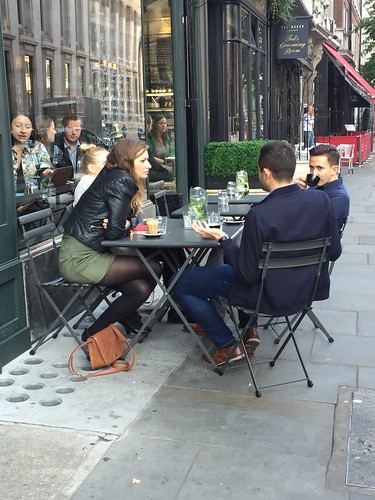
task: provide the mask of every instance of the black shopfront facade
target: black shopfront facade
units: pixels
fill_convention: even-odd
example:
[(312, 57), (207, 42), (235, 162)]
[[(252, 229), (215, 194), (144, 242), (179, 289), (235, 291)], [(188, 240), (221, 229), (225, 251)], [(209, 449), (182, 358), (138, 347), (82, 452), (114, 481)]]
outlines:
[[(166, 116), (175, 160), (175, 180), (173, 188), (187, 200), (188, 188), (193, 185), (205, 186), (204, 149), (209, 141), (236, 141), (269, 138), (294, 140), (299, 126), (294, 127), (293, 117), (299, 114), (299, 70), (297, 61), (277, 61), (274, 36), (275, 22), (267, 12), (268, 2), (261, 0), (187, 0), (183, 1), (157, 0), (130, 1), (122, 0), (90, 0), (76, 11), (62, 12), (62, 22), (57, 24), (51, 12), (50, 25), (45, 11), (42, 26), (37, 15), (31, 16), (35, 28), (19, 30), (18, 25), (12, 28), (9, 12), (18, 6), (8, 1), (8, 10), (2, 12), (4, 49), (1, 53), (4, 72), (1, 90), (4, 108), (29, 110), (34, 115), (55, 111), (52, 104), (56, 103), (55, 119), (59, 128), (59, 106), (75, 101), (76, 111), (84, 113), (87, 121), (99, 136), (104, 138), (110, 124), (114, 130), (126, 131), (128, 137), (135, 137), (145, 128), (146, 116), (161, 113)], [(3, 223), (0, 227), (12, 245), (0, 245), (0, 297), (7, 313), (0, 315), (0, 342), (11, 347), (0, 351), (8, 355), (0, 354), (0, 366), (27, 349), (30, 342), (28, 324), (32, 327), (33, 319), (26, 311), (26, 304), (35, 298), (25, 296), (23, 281), (26, 272), (19, 258), (13, 181), (9, 162), (10, 152), (9, 121), (4, 113), (2, 119), (1, 196)], [(12, 296), (2, 282), (9, 273), (13, 268)], [(25, 75), (25, 66), (19, 64), (20, 60), (32, 62), (33, 73)], [(75, 29), (76, 19), (69, 16), (89, 19), (80, 30)], [(18, 17), (20, 22), (28, 18), (27, 11)], [(11, 303), (17, 304), (17, 309), (9, 307)]]

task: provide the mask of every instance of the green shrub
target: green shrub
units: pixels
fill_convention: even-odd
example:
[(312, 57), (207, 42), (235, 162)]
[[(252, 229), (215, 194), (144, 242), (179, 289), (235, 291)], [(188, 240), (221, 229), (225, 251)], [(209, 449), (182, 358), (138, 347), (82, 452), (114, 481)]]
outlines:
[(226, 177), (235, 176), (236, 172), (240, 170), (246, 170), (250, 176), (258, 174), (257, 162), (259, 157), (260, 150), (264, 144), (269, 141), (263, 140), (255, 140), (253, 141), (227, 142), (212, 142), (207, 144), (205, 150), (205, 170), (206, 176), (217, 176)]

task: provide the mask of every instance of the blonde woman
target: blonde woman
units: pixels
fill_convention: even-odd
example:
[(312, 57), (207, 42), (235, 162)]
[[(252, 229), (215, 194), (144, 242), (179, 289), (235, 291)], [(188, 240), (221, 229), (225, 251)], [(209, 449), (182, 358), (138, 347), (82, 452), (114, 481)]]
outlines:
[(79, 200), (84, 193), (91, 185), (106, 163), (108, 152), (105, 148), (99, 147), (92, 144), (83, 144), (79, 147), (82, 154), (82, 170), (83, 174), (75, 189), (73, 207), (77, 204)]
[[(150, 168), (148, 160), (148, 145), (138, 140), (122, 139), (113, 148), (107, 158), (107, 162), (81, 200), (73, 209), (72, 213), (64, 224), (64, 231), (59, 258), (60, 272), (65, 279), (71, 282), (93, 283), (110, 287), (122, 293), (82, 335), (82, 341), (111, 324), (117, 322), (131, 325), (138, 321), (137, 308), (144, 303), (156, 285), (149, 272), (140, 259), (134, 256), (115, 255), (101, 245), (102, 240), (124, 238), (137, 223), (136, 215), (141, 207), (145, 184)], [(156, 274), (161, 276), (161, 265), (153, 258), (150, 262)], [(109, 219), (106, 228), (102, 227), (104, 218)]]

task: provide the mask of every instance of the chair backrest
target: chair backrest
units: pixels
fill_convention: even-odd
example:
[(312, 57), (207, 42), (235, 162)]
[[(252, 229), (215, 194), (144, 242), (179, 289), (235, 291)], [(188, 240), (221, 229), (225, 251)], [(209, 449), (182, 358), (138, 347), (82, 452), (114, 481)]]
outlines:
[(341, 144), (337, 146), (337, 149), (340, 154), (340, 158), (350, 160), (348, 159), (353, 159), (354, 155), (354, 149), (355, 145), (353, 144)]
[[(310, 273), (308, 273), (309, 278), (308, 282), (298, 283), (304, 290), (304, 296), (308, 297), (305, 306), (309, 307), (313, 302), (321, 273), (323, 263), (328, 260), (328, 251), (331, 240), (330, 236), (318, 239), (302, 241), (282, 243), (268, 242), (263, 243), (262, 250), (265, 254), (264, 258), (260, 258), (258, 267), (262, 270), (261, 277), (256, 306), (256, 312), (262, 312), (261, 307), (263, 294), (267, 293), (266, 286), (267, 288), (266, 280), (267, 276), (274, 271), (281, 270), (289, 270), (303, 267), (306, 272), (306, 267), (311, 267)], [(288, 295), (288, 290), (296, 286), (291, 276), (285, 286), (282, 299), (284, 302)], [(300, 311), (296, 304), (296, 311), (293, 311), (293, 304), (288, 304), (290, 310), (285, 312), (285, 315), (290, 315)]]
[(161, 181), (150, 182), (149, 184), (149, 188), (150, 192), (153, 192), (158, 190), (163, 189), (165, 182), (164, 180), (159, 180)]
[[(158, 216), (163, 215), (170, 216), (169, 211), (166, 195), (167, 195), (167, 190), (161, 190), (159, 191), (154, 193), (153, 195), (155, 199), (156, 213)], [(159, 199), (163, 201), (163, 204), (164, 212), (162, 215), (160, 212)]]
[(56, 226), (54, 222), (52, 210), (49, 208), (19, 217), (18, 220), (21, 227), (29, 258), (29, 265), (33, 276), (37, 283), (41, 283), (34, 260), (34, 253), (33, 248), (36, 243), (47, 240), (52, 243), (52, 247), (57, 259), (58, 251), (58, 246), (55, 240), (55, 236)]
[[(349, 219), (349, 214), (344, 220), (340, 228), (339, 229), (339, 235), (340, 239), (342, 239), (345, 228)], [(331, 275), (332, 272), (335, 264), (335, 261), (331, 261), (329, 267), (329, 274)]]

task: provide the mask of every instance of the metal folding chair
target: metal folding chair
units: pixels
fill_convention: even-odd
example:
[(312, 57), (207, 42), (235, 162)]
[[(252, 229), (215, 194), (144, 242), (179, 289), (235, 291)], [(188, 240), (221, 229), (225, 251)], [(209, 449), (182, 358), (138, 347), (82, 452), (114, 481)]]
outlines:
[[(294, 334), (304, 318), (311, 310), (319, 280), (323, 263), (328, 260), (328, 250), (331, 238), (327, 237), (321, 239), (284, 243), (264, 242), (262, 248), (265, 257), (259, 260), (259, 266), (261, 276), (255, 308), (246, 308), (229, 305), (229, 315), (235, 327), (238, 337), (238, 341), (233, 347), (233, 352), (238, 343), (242, 344), (247, 364), (257, 397), (261, 396), (260, 389), (303, 381), (307, 381), (308, 388), (314, 386), (309, 377)], [(291, 278), (286, 281), (282, 296), (272, 298), (275, 308), (286, 307), (284, 319), (288, 329), (288, 335), (271, 361), (263, 361), (252, 365), (268, 363), (272, 368), (286, 347), (292, 340), (305, 377), (296, 380), (281, 382), (264, 386), (258, 386), (250, 359), (247, 353), (243, 340), (246, 331), (252, 323), (253, 319), (260, 317), (267, 318), (276, 316), (270, 311), (262, 311), (264, 294), (268, 292), (266, 278), (272, 273), (278, 273), (282, 270), (293, 270), (302, 267), (311, 267), (310, 279), (302, 285), (307, 292), (308, 300), (301, 311), (300, 306), (296, 309), (292, 304), (285, 305), (285, 297), (297, 295), (295, 289), (296, 281)], [(239, 325), (236, 312), (240, 310), (250, 316), (247, 325), (241, 329)], [(225, 364), (219, 367), (220, 373), (224, 371), (230, 359), (230, 354)], [(293, 315), (298, 315), (293, 324), (288, 318)]]
[[(49, 269), (39, 270), (35, 262), (35, 257), (46, 252), (53, 252), (56, 266), (51, 266), (57, 268), (58, 253), (59, 249), (55, 239), (56, 229), (51, 208), (19, 217), (19, 221), (28, 253), (30, 270), (41, 297), (42, 301), (47, 301), (57, 315), (56, 319), (49, 326), (46, 333), (36, 339), (30, 354), (34, 355), (39, 347), (51, 338), (56, 338), (65, 326), (79, 345), (81, 340), (69, 323), (67, 317), (69, 313), (74, 313), (73, 308), (80, 304), (84, 310), (81, 320), (88, 315), (95, 320), (93, 312), (98, 304), (107, 296), (109, 289), (97, 285), (66, 282), (63, 277), (59, 275), (49, 276)], [(53, 293), (62, 290), (70, 294), (71, 298), (67, 300), (63, 308), (59, 307)], [(43, 247), (36, 244), (46, 240), (52, 244)], [(41, 276), (42, 272), (48, 276), (47, 280)]]
[(350, 173), (354, 173), (353, 165), (354, 153), (354, 149), (355, 145), (353, 144), (341, 144), (337, 146), (337, 149), (340, 155), (339, 166), (341, 172), (341, 167), (345, 165), (349, 166), (348, 167), (348, 174)]
[[(284, 324), (283, 320), (279, 321), (279, 320), (273, 318), (263, 325), (260, 325), (265, 329), (271, 327), (275, 334), (277, 338), (273, 342), (278, 345), (282, 337), (287, 333), (288, 329), (286, 326), (281, 333), (278, 333), (274, 327), (279, 324)], [(325, 335), (330, 343), (334, 343), (334, 339), (329, 333), (324, 326), (320, 321), (313, 311), (311, 306), (311, 311), (308, 311), (307, 316), (311, 321), (314, 325), (315, 328), (319, 328)], [(349, 218), (349, 216), (347, 216), (341, 226), (339, 233), (341, 240), (345, 228)], [(329, 274), (331, 275), (334, 267), (335, 261), (331, 261), (329, 265)], [(291, 324), (297, 319), (298, 315), (295, 315), (291, 320)]]
[[(154, 193), (153, 194), (153, 195), (155, 199), (156, 215), (158, 216), (162, 215), (166, 215), (168, 217), (170, 216), (169, 209), (166, 196), (167, 194), (167, 190), (161, 190)], [(163, 204), (163, 213), (161, 213), (160, 208), (159, 201), (157, 200), (161, 200)]]

